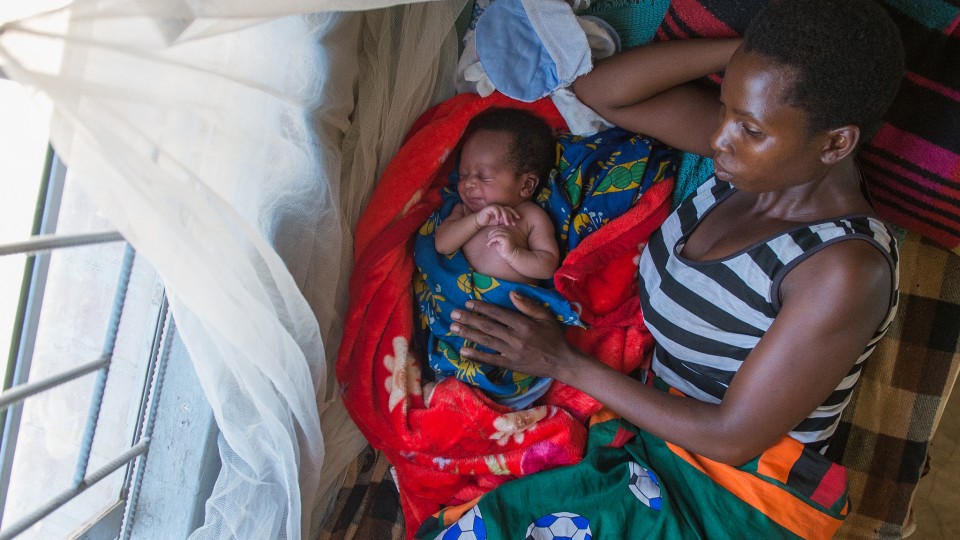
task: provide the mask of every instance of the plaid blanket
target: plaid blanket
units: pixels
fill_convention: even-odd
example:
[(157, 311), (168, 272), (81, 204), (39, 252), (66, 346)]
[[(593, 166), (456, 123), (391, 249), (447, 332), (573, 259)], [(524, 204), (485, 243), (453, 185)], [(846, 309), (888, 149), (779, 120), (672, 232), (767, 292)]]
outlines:
[(322, 525), (318, 540), (399, 540), (404, 538), (404, 522), (401, 510), (398, 491), (390, 472), (390, 465), (383, 453), (376, 451), (368, 446), (348, 467), (345, 480), (337, 496), (332, 510)]
[(900, 538), (912, 530), (910, 503), (924, 468), (928, 447), (946, 400), (960, 370), (960, 258), (915, 234), (908, 234), (900, 249), (901, 295), (898, 313), (894, 323), (867, 363), (851, 402), (845, 411), (827, 456), (848, 467), (849, 491), (854, 507), (840, 531), (839, 538)]

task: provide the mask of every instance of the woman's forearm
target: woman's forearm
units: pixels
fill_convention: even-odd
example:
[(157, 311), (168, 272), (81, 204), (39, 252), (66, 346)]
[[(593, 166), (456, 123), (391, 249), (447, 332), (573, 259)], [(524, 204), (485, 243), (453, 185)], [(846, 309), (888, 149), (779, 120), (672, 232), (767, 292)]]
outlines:
[(731, 56), (741, 42), (740, 38), (700, 39), (659, 42), (632, 48), (598, 62), (594, 70), (574, 81), (572, 88), (579, 99), (602, 114), (602, 110), (610, 108), (616, 109), (641, 102), (662, 92), (711, 73), (724, 70)]
[(631, 423), (656, 436), (676, 444), (692, 452), (723, 463), (738, 465), (750, 460), (765, 449), (767, 443), (754, 436), (754, 430), (737, 428), (736, 423), (725, 421), (723, 406), (663, 392), (650, 387), (591, 358), (581, 352), (575, 351), (576, 358), (562, 363), (566, 365), (555, 378), (602, 401), (609, 408)]

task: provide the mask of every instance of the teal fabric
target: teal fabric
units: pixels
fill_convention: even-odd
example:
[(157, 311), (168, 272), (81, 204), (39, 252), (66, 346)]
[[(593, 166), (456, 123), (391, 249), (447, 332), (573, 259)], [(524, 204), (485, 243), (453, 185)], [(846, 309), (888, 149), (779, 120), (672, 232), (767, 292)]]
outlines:
[(675, 209), (684, 200), (701, 186), (714, 172), (713, 159), (695, 154), (683, 152), (680, 157), (677, 177), (677, 181), (673, 191), (671, 209)]
[(609, 23), (620, 36), (623, 48), (628, 48), (651, 41), (657, 29), (662, 22), (670, 4), (670, 0), (648, 0), (639, 4), (635, 1), (623, 0), (601, 0), (593, 2), (589, 8), (580, 14), (585, 15), (590, 15), (598, 17)]

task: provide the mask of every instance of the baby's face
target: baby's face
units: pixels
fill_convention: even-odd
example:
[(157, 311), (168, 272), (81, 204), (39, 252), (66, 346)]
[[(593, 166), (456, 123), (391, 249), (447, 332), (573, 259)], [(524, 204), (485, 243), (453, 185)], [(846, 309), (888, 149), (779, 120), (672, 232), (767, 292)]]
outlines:
[(531, 198), (533, 189), (527, 189), (526, 175), (517, 172), (507, 159), (513, 141), (510, 133), (482, 130), (476, 132), (464, 143), (458, 172), (460, 177), (457, 189), (463, 204), (472, 212), (476, 212), (488, 205), (493, 204), (514, 207)]

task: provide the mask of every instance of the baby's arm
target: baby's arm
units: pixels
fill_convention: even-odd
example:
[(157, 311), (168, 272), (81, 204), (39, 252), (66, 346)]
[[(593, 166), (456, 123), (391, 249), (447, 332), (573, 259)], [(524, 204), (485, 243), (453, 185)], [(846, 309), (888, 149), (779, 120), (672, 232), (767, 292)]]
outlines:
[(559, 249), (554, 234), (554, 227), (547, 213), (542, 208), (531, 202), (523, 204), (521, 212), (524, 218), (529, 225), (529, 233), (527, 239), (528, 249), (520, 248), (510, 235), (511, 231), (500, 226), (490, 231), (488, 238), (488, 246), (495, 246), (499, 254), (519, 273), (533, 279), (546, 279), (551, 277), (559, 265)]
[(449, 215), (437, 228), (435, 234), (435, 247), (438, 252), (445, 255), (449, 255), (457, 251), (471, 238), (485, 226), (494, 224), (513, 225), (519, 218), (519, 214), (513, 208), (497, 205), (489, 205), (475, 213), (471, 213), (462, 203), (456, 205)]

